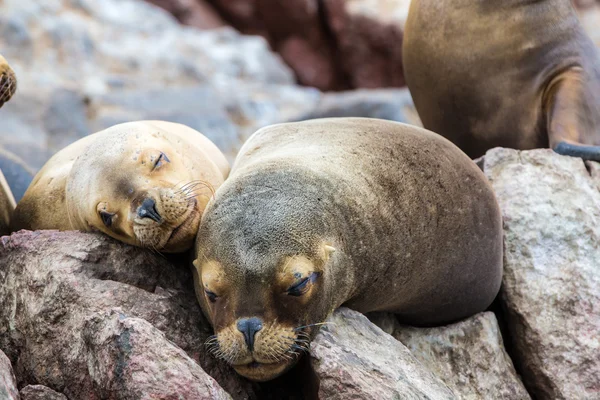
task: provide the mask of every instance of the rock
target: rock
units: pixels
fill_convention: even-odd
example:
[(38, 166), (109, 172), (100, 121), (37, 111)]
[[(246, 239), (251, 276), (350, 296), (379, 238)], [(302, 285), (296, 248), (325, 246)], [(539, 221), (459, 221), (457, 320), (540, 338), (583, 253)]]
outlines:
[(397, 324), (392, 335), (403, 343), (419, 361), (445, 383), (460, 399), (531, 399), (515, 371), (512, 361), (505, 350), (496, 318), (492, 312), (485, 312), (451, 325), (432, 328), (418, 328)]
[(590, 0), (578, 0), (574, 2), (578, 8), (579, 19), (587, 33), (592, 39), (596, 45), (600, 47), (600, 1)]
[(1, 350), (0, 353), (0, 398), (8, 400), (19, 400), (19, 395), (15, 378), (10, 360), (7, 357)]
[(366, 117), (383, 119), (406, 123), (422, 127), (422, 124), (414, 105), (410, 93), (406, 87), (401, 89), (366, 89), (343, 92), (325, 93), (316, 107), (308, 114), (302, 116), (301, 119), (321, 118), (330, 117)]
[(0, 170), (3, 174), (7, 183), (10, 188), (16, 202), (18, 202), (23, 196), (33, 178), (33, 171), (26, 165), (24, 161), (10, 151), (5, 150), (0, 147)]
[(328, 320), (328, 324), (322, 327), (311, 346), (311, 362), (319, 381), (319, 398), (326, 399), (416, 399), (451, 399), (455, 398), (451, 390), (415, 359), (406, 347), (374, 325), (363, 314), (341, 307)]
[[(234, 399), (297, 399), (303, 388), (303, 381), (294, 370), (285, 376), (264, 384), (251, 383), (237, 375), (233, 369), (208, 355), (203, 344), (213, 332), (203, 316), (194, 293), (188, 255), (164, 257), (140, 248), (126, 245), (99, 234), (50, 231), (21, 231), (0, 239), (0, 348), (12, 359), (19, 386), (41, 383), (74, 399), (103, 398), (125, 399), (141, 398), (134, 393), (151, 392), (156, 399), (172, 399), (166, 393), (178, 393), (184, 398), (227, 398), (221, 387)], [(129, 340), (130, 347), (118, 340)]]
[(41, 385), (28, 385), (21, 390), (20, 393), (21, 400), (67, 400), (67, 397), (45, 386)]
[[(111, 125), (115, 121), (160, 117), (186, 123), (229, 148), (227, 153), (231, 160), (249, 133), (265, 125), (285, 121), (277, 118), (302, 103), (301, 112), (312, 103), (305, 103), (307, 89), (296, 87), (292, 71), (271, 51), (263, 38), (243, 36), (228, 27), (203, 32), (183, 27), (165, 11), (141, 1), (127, 0), (81, 0), (28, 2), (14, 1), (0, 2), (0, 47), (19, 77), (20, 91), (2, 110), (2, 125), (0, 129), (0, 146), (22, 158), (31, 169), (38, 170), (52, 154), (78, 138)], [(235, 109), (252, 109), (241, 126), (237, 124)], [(252, 90), (259, 85), (263, 96), (257, 103), (255, 93), (241, 91)], [(215, 117), (207, 118), (210, 114), (199, 112), (206, 107)], [(226, 107), (233, 104), (233, 113)]]
[(212, 6), (203, 0), (147, 0), (151, 3), (166, 10), (170, 13), (182, 23), (200, 29), (213, 29), (225, 26), (226, 24), (217, 13)]
[(85, 322), (82, 334), (86, 349), (87, 363), (96, 392), (102, 398), (116, 397), (120, 398), (183, 399), (232, 399), (229, 395), (210, 377), (182, 350), (167, 340), (164, 334), (143, 319), (127, 317), (118, 308), (92, 317)]
[(597, 177), (591, 178), (581, 159), (557, 155), (551, 150), (520, 151), (496, 148), (487, 152), (484, 163), (485, 173), (494, 188), (503, 213), (505, 252), (504, 273), (501, 297), (513, 347), (511, 354), (529, 392), (536, 398), (569, 399), (587, 399), (600, 397), (600, 301), (600, 194)]
[[(256, 398), (255, 390), (251, 384), (237, 376), (231, 368), (216, 361), (205, 352), (204, 342), (212, 332), (202, 315), (193, 292), (191, 272), (183, 255), (179, 266), (146, 250), (122, 244), (102, 235), (74, 232), (41, 231), (35, 232), (22, 231), (0, 239), (0, 320), (0, 348), (12, 359), (19, 384), (41, 384), (63, 393), (69, 398), (79, 399), (101, 397), (113, 388), (116, 398), (132, 398), (125, 396), (145, 388), (160, 393), (161, 388), (184, 394), (190, 394), (189, 389), (205, 393), (222, 394), (213, 379), (192, 363), (198, 363), (218, 381), (223, 388), (235, 398)], [(167, 377), (180, 383), (187, 382), (188, 387), (174, 388), (165, 375), (146, 375), (150, 370), (172, 365), (179, 378)], [(130, 335), (130, 347), (117, 346), (118, 339)], [(141, 351), (147, 352), (143, 357), (138, 356)], [(147, 346), (156, 346), (151, 352)]]
[(374, 88), (400, 86), (405, 86), (402, 63), (402, 34), (411, 0), (323, 0), (330, 29), (334, 37), (345, 74), (348, 76), (353, 88)]

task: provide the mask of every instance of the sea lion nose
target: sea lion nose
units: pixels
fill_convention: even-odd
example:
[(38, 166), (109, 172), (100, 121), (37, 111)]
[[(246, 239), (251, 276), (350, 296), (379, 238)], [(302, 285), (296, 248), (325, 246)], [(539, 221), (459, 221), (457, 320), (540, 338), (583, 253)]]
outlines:
[(137, 215), (141, 218), (149, 218), (157, 222), (161, 222), (161, 217), (156, 209), (156, 204), (154, 200), (150, 198), (146, 198), (137, 210)]
[(237, 327), (239, 331), (243, 334), (248, 347), (250, 351), (253, 351), (254, 339), (256, 333), (263, 328), (263, 324), (261, 319), (254, 317), (252, 318), (246, 318), (240, 319), (237, 323)]

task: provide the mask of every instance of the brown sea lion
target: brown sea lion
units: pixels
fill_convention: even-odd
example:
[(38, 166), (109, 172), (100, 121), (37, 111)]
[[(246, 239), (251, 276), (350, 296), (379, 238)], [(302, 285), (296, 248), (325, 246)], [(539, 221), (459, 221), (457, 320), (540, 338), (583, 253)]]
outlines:
[(184, 125), (161, 121), (139, 121), (120, 124), (81, 139), (55, 154), (38, 173), (17, 205), (11, 224), (11, 229), (47, 229), (100, 231), (123, 242), (166, 252), (182, 252), (192, 247), (202, 213), (213, 192), (222, 184), (229, 171), (229, 166), (224, 156), (212, 142), (200, 133)]
[(502, 271), (502, 228), (500, 211), (492, 189), (480, 169), (459, 149), (443, 137), (418, 127), (376, 119), (340, 118), (275, 125), (259, 130), (244, 145), (237, 158), (230, 176), (207, 207), (201, 222), (196, 243), (195, 284), (198, 299), (216, 334), (209, 344), (216, 355), (233, 365), (237, 372), (251, 379), (261, 381), (272, 379), (292, 366), (307, 347), (317, 328), (336, 308), (344, 305), (362, 312), (392, 310), (405, 323), (420, 325), (444, 324), (485, 310), (499, 291)]
[(584, 31), (570, 0), (500, 0), (412, 0), (403, 39), (403, 61), (406, 80), (424, 127), (445, 136), (473, 158), (483, 155), (486, 150), (497, 146), (524, 149), (550, 147), (560, 154), (575, 156), (600, 162), (600, 57), (598, 49)]

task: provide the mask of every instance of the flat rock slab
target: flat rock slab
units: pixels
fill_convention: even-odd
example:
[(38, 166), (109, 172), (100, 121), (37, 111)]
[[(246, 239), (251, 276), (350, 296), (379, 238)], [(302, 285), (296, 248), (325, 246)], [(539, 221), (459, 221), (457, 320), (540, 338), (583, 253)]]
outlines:
[(407, 346), (416, 358), (454, 391), (458, 398), (468, 400), (507, 399), (505, 400), (531, 399), (515, 370), (512, 362), (505, 349), (495, 315), (491, 312), (484, 312), (457, 323), (441, 327), (429, 328), (419, 328), (396, 324), (393, 336)]
[[(505, 250), (504, 273), (501, 295), (514, 348), (513, 360), (523, 376), (526, 387), (538, 399), (585, 399), (600, 398), (600, 194), (597, 178), (591, 177), (581, 159), (557, 155), (551, 150), (520, 151), (497, 148), (487, 152), (484, 163), (484, 171), (494, 188), (503, 213)], [(597, 171), (596, 165), (591, 171)]]
[(311, 346), (311, 362), (319, 382), (318, 396), (323, 399), (455, 399), (452, 391), (431, 372), (415, 359), (404, 345), (377, 327), (361, 314), (345, 308), (340, 308), (328, 320), (328, 324), (323, 326)]
[(11, 363), (7, 356), (0, 350), (0, 399), (5, 400), (19, 400), (19, 395), (16, 382)]

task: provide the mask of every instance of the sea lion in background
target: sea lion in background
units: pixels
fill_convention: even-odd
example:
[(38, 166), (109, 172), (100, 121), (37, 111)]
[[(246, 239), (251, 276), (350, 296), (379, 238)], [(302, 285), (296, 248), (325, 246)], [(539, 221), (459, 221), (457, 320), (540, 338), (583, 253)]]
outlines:
[[(15, 201), (13, 195), (1, 169), (0, 170), (0, 236), (8, 234), (10, 232), (9, 227), (11, 216), (15, 206)], [(13, 96), (16, 91), (17, 85), (17, 81), (14, 72), (2, 55), (0, 55), (0, 108)]]
[(4, 57), (0, 54), (0, 108), (15, 94), (17, 87), (17, 80), (14, 72)]
[(202, 212), (212, 194), (223, 182), (229, 171), (228, 162), (216, 146), (202, 134), (184, 125), (160, 121), (141, 121), (121, 124), (83, 138), (56, 153), (42, 168), (34, 178), (23, 198), (17, 205), (11, 224), (13, 230), (22, 229), (97, 230), (126, 243), (167, 252), (182, 252), (192, 247)]
[(584, 31), (570, 0), (542, 0), (534, 1), (512, 0), (493, 1), (483, 0), (412, 0), (403, 38), (403, 61), (406, 80), (424, 127), (447, 137), (473, 158), (483, 155), (488, 149), (499, 146), (520, 149), (550, 147), (560, 154), (575, 156), (600, 162), (600, 57), (598, 49)]
[(403, 322), (418, 325), (434, 325), (448, 323), (485, 310), (499, 291), (502, 272), (502, 231), (501, 214), (492, 189), (480, 169), (459, 149), (443, 137), (418, 127), (376, 119), (340, 118), (281, 124), (260, 129), (246, 142), (236, 159), (231, 175), (216, 193), (204, 213), (197, 236), (194, 275), (197, 297), (216, 334), (209, 344), (217, 356), (227, 361), (243, 376), (260, 381), (272, 379), (292, 366), (317, 331), (317, 327), (339, 306), (344, 305), (362, 312), (394, 311)]

